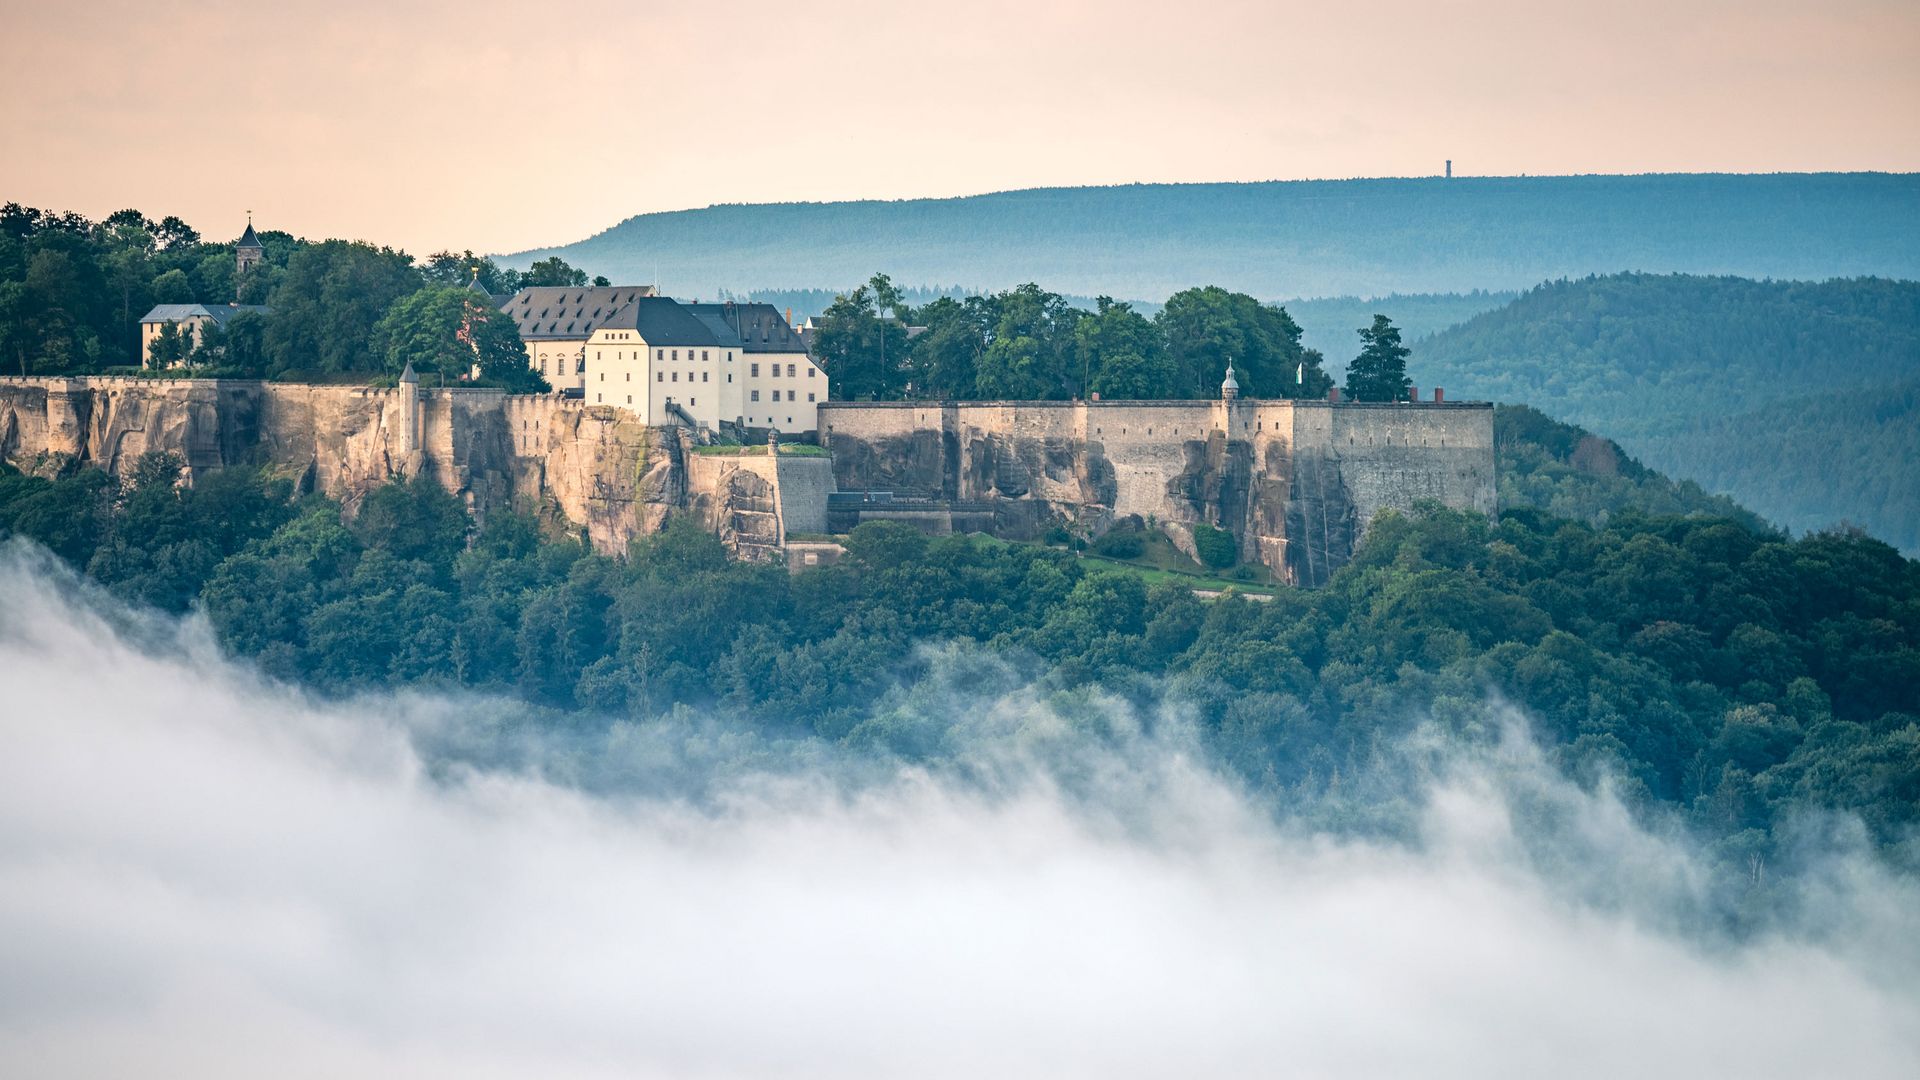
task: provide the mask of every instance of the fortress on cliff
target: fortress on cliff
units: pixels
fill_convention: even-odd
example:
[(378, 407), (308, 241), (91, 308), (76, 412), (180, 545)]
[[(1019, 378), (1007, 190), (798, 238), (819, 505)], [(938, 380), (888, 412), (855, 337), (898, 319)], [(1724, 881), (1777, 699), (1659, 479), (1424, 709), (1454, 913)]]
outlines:
[(494, 389), (325, 386), (244, 380), (0, 377), (0, 458), (28, 472), (52, 473), (89, 464), (117, 473), (149, 450), (173, 451), (185, 461), (187, 478), (232, 465), (268, 465), (354, 509), (366, 492), (397, 477), (425, 476), (464, 498), (477, 516), (513, 507), (582, 534), (599, 550), (617, 553), (673, 515), (692, 515), (742, 559), (813, 561), (820, 547), (793, 541), (888, 517), (933, 531), (978, 530), (1023, 540), (1064, 522), (1094, 535), (1130, 516), (1159, 529), (1191, 554), (1193, 525), (1205, 522), (1234, 533), (1243, 557), (1266, 565), (1282, 581), (1317, 586), (1348, 560), (1375, 514), (1428, 500), (1488, 514), (1496, 508), (1491, 406), (1435, 401), (1382, 404), (1236, 399), (1126, 402), (820, 402), (817, 454), (769, 453), (769, 446), (707, 447), (690, 427), (650, 425), (632, 411), (563, 395), (512, 395)]

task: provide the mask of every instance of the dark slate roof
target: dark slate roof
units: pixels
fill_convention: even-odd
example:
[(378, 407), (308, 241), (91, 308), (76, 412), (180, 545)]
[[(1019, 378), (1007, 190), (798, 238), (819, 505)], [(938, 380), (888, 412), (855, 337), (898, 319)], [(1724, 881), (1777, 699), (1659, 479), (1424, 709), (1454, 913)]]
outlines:
[(771, 304), (727, 302), (723, 303), (696, 303), (684, 305), (697, 316), (718, 318), (733, 328), (747, 353), (796, 353), (806, 351), (802, 336), (789, 325), (780, 311)]
[(259, 241), (250, 220), (245, 231), (236, 243), (236, 248), (241, 249), (249, 248), (258, 249), (263, 249), (263, 245)]
[(667, 297), (641, 297), (630, 302), (604, 324), (607, 328), (636, 330), (644, 342), (651, 346), (697, 346), (720, 347), (720, 343), (707, 323), (690, 312), (687, 306)]
[(205, 305), (197, 304), (158, 304), (140, 319), (140, 323), (181, 322), (190, 318), (203, 317), (209, 318), (218, 325), (223, 325), (234, 316), (243, 312), (266, 313), (269, 309), (264, 305)]
[(703, 312), (701, 309), (712, 305), (683, 305), (712, 332), (718, 346), (724, 349), (736, 349), (745, 351), (745, 344), (733, 327), (722, 315)]
[(653, 295), (653, 286), (582, 287), (524, 287), (500, 305), (514, 319), (523, 340), (533, 341), (562, 339), (583, 340), (632, 300)]

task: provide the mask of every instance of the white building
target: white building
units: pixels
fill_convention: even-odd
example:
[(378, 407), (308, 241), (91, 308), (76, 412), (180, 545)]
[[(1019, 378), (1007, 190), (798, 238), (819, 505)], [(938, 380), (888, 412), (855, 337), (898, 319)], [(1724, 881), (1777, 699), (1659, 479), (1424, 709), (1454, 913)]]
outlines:
[(817, 406), (828, 399), (828, 376), (808, 356), (800, 335), (770, 303), (727, 303), (683, 305), (712, 329), (718, 338), (730, 335), (742, 355), (740, 414), (743, 427), (795, 432), (817, 429)]
[(769, 304), (682, 304), (667, 297), (645, 296), (634, 298), (598, 325), (584, 345), (584, 401), (629, 409), (650, 425), (685, 424), (717, 429), (723, 425), (793, 433), (817, 430), (817, 406), (828, 398), (828, 380), (799, 347), (798, 336)]

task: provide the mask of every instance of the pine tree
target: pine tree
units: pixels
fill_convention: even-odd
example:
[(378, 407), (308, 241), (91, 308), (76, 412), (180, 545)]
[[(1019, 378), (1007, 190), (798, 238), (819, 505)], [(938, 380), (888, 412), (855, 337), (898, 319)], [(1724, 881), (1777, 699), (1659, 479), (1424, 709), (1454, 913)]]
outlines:
[(1351, 400), (1381, 402), (1407, 400), (1411, 389), (1411, 382), (1406, 373), (1406, 360), (1411, 351), (1402, 345), (1399, 329), (1385, 315), (1375, 315), (1372, 326), (1358, 331), (1363, 343), (1362, 352), (1348, 365), (1345, 392)]

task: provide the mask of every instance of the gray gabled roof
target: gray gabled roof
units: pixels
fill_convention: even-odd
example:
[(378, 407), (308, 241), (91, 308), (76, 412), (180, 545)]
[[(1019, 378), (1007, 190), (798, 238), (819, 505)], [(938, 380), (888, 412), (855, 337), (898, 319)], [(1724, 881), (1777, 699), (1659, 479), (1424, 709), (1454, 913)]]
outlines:
[(695, 346), (722, 347), (712, 329), (685, 306), (668, 297), (638, 297), (624, 306), (603, 325), (609, 329), (634, 329), (648, 346)]
[(193, 318), (208, 318), (218, 325), (223, 325), (229, 320), (242, 312), (265, 313), (270, 309), (264, 305), (205, 305), (195, 303), (191, 304), (158, 304), (140, 319), (141, 323), (181, 322)]
[(626, 286), (582, 287), (530, 287), (522, 289), (501, 303), (501, 309), (514, 319), (523, 341), (559, 340), (583, 340), (629, 301), (654, 294), (653, 286)]
[(806, 351), (802, 336), (790, 326), (780, 311), (771, 304), (750, 302), (723, 302), (719, 303), (695, 303), (684, 306), (703, 319), (712, 318), (720, 320), (732, 328), (741, 341), (741, 347), (748, 353), (797, 353)]
[(263, 248), (255, 233), (252, 223), (249, 221), (245, 231), (236, 243), (236, 249), (242, 249), (251, 248), (259, 250)]
[(708, 328), (715, 338), (717, 345), (724, 349), (735, 349), (745, 351), (745, 343), (729, 322), (721, 315), (704, 312), (700, 309), (709, 305), (683, 305)]

